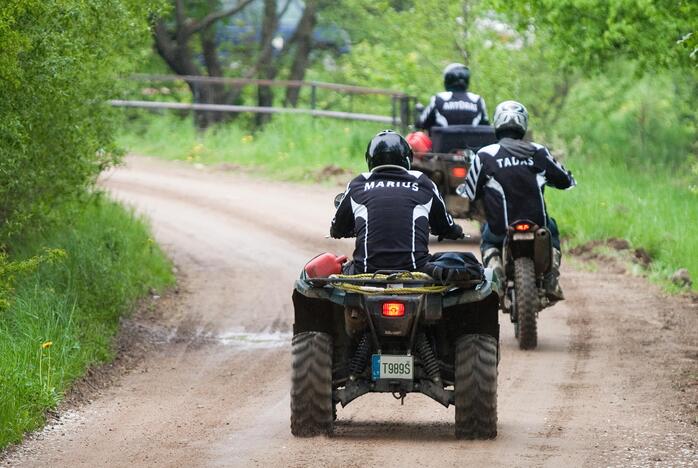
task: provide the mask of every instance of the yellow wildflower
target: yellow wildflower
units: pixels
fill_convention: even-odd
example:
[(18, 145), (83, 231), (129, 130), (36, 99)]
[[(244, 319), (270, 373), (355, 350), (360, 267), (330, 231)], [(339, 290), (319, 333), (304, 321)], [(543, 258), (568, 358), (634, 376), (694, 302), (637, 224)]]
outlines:
[(46, 349), (51, 347), (53, 343), (52, 341), (45, 341), (41, 346), (42, 349)]

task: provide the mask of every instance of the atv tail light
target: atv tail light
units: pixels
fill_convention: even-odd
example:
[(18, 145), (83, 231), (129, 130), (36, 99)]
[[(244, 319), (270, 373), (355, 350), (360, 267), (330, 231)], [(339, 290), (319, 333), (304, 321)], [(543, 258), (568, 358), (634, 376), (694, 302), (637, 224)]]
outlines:
[(403, 317), (405, 314), (405, 307), (403, 303), (387, 302), (383, 303), (382, 310), (382, 315), (388, 317)]
[(452, 167), (451, 170), (451, 175), (456, 178), (465, 178), (467, 174), (467, 171), (465, 167), (462, 167), (458, 166), (456, 167)]
[(524, 224), (517, 224), (514, 228), (516, 231), (521, 232), (525, 232), (529, 230), (530, 230), (531, 226), (528, 224), (522, 223)]

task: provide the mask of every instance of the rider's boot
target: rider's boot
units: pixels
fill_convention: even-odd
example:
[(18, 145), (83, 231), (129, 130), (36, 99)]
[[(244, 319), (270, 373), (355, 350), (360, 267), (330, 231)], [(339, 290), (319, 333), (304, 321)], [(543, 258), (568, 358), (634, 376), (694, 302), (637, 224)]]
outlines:
[(493, 269), (494, 273), (500, 281), (504, 282), (504, 273), (502, 260), (501, 255), (501, 251), (494, 247), (488, 249), (482, 253), (483, 263), (485, 267)]
[(559, 278), (560, 274), (559, 271), (561, 263), (561, 252), (557, 249), (553, 247), (553, 253), (551, 269), (545, 276), (544, 281), (544, 285), (547, 298), (553, 303), (560, 301), (565, 299), (563, 292), (559, 284)]

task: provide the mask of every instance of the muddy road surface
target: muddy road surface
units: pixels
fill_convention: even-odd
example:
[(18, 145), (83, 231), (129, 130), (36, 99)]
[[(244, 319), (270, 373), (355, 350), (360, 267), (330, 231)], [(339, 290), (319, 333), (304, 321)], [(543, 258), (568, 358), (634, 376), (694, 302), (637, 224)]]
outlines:
[[(324, 239), (333, 211), (332, 198), (341, 188), (304, 186), (251, 179), (242, 175), (130, 156), (125, 166), (103, 176), (102, 184), (116, 197), (150, 218), (157, 239), (174, 260), (180, 277), (179, 293), (161, 301), (158, 319), (142, 323), (156, 343), (137, 366), (88, 402), (64, 412), (58, 419), (8, 455), (1, 464), (23, 466), (254, 466), (266, 467), (343, 466), (698, 466), (695, 391), (685, 373), (696, 371), (696, 305), (686, 298), (666, 298), (644, 280), (566, 260), (562, 278), (568, 300), (540, 313), (539, 348), (531, 352), (519, 351), (507, 316), (501, 316), (502, 338), (498, 396), (499, 436), (493, 441), (455, 441), (453, 434), (454, 407), (447, 409), (421, 395), (408, 395), (403, 404), (389, 395), (367, 395), (339, 410), (334, 436), (295, 440), (289, 430), (290, 340), (292, 321), (291, 293), (293, 282), (307, 259), (323, 251), (351, 254), (351, 242)], [(435, 246), (435, 248), (477, 250), (475, 242)]]

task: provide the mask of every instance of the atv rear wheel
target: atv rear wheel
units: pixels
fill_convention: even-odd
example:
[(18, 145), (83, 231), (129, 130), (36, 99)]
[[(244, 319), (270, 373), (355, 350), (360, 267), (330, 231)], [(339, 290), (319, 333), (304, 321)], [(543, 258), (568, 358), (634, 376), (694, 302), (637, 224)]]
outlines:
[(328, 334), (316, 332), (304, 332), (293, 336), (292, 342), (292, 359), (291, 416), (291, 431), (294, 436), (307, 437), (331, 433), (333, 424), (332, 379), (332, 340)]
[(535, 266), (532, 259), (524, 257), (515, 259), (514, 264), (515, 276), (514, 274), (515, 296), (514, 309), (516, 313), (518, 326), (518, 334), (519, 348), (524, 350), (537, 348), (537, 313), (539, 309), (539, 301), (535, 281)]
[(455, 418), (455, 436), (460, 439), (494, 439), (497, 434), (497, 341), (494, 337), (487, 335), (465, 335), (459, 339), (456, 345), (455, 368), (455, 382), (454, 386), (456, 413)]

